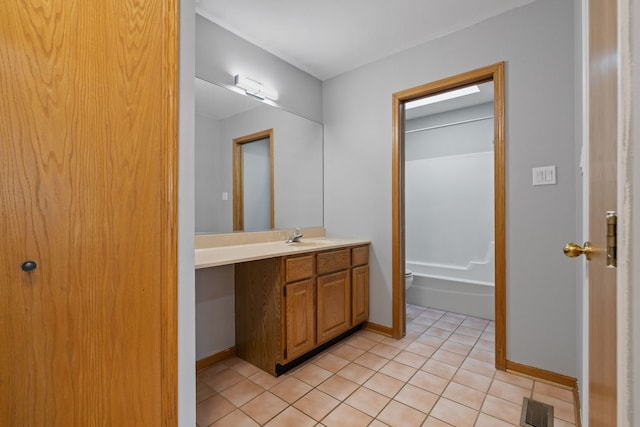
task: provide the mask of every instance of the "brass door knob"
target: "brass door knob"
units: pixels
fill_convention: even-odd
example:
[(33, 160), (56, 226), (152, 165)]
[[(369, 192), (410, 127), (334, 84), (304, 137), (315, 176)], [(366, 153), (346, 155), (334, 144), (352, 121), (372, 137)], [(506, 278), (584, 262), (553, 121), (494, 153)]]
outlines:
[(581, 255), (585, 255), (586, 259), (590, 261), (593, 251), (591, 243), (587, 241), (585, 242), (583, 247), (575, 243), (569, 243), (564, 246), (563, 251), (565, 255), (572, 258), (577, 257)]

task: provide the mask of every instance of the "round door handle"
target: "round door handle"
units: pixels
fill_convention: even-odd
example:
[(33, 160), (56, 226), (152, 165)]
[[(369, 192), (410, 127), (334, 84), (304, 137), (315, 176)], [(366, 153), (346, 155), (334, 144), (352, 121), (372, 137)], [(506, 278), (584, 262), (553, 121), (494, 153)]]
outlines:
[(583, 247), (575, 243), (569, 243), (564, 246), (563, 251), (566, 256), (572, 258), (577, 257), (584, 254), (587, 260), (591, 260), (592, 252), (593, 254), (593, 249), (591, 243), (587, 241), (584, 243)]
[(34, 271), (37, 267), (37, 263), (35, 261), (29, 260), (27, 261), (26, 261), (21, 265), (21, 269), (25, 272), (30, 272)]

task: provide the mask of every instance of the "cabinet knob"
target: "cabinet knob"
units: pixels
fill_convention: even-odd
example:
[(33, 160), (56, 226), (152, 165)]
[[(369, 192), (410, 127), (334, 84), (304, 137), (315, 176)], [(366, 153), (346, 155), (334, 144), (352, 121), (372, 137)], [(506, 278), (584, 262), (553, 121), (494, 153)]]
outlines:
[(28, 272), (28, 273), (33, 271), (37, 268), (37, 264), (36, 262), (32, 260), (29, 260), (22, 263), (21, 268), (24, 272)]

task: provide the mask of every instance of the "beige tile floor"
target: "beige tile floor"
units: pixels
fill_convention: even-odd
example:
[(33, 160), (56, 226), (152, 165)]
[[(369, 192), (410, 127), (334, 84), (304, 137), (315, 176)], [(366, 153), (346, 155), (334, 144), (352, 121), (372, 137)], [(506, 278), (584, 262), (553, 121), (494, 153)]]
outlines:
[(197, 423), (199, 427), (290, 426), (350, 427), (369, 426), (375, 427), (454, 426), (498, 427), (519, 425), (522, 401), (525, 396), (553, 405), (556, 427), (574, 426), (576, 422), (572, 390), (514, 374), (494, 370), (494, 322), (444, 311), (407, 305), (407, 336), (401, 340), (395, 340), (371, 331), (362, 330), (328, 349), (288, 373), (276, 378), (237, 358), (227, 359), (197, 373)]

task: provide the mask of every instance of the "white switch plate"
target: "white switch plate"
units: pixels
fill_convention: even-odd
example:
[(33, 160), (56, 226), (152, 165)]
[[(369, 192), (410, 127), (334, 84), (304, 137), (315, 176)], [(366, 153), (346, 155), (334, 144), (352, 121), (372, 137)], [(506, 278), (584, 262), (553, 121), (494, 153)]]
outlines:
[(536, 167), (532, 169), (533, 186), (545, 185), (551, 185), (556, 184), (556, 165), (552, 166)]
[(222, 200), (226, 201), (227, 199), (228, 201), (228, 192), (222, 192)]

